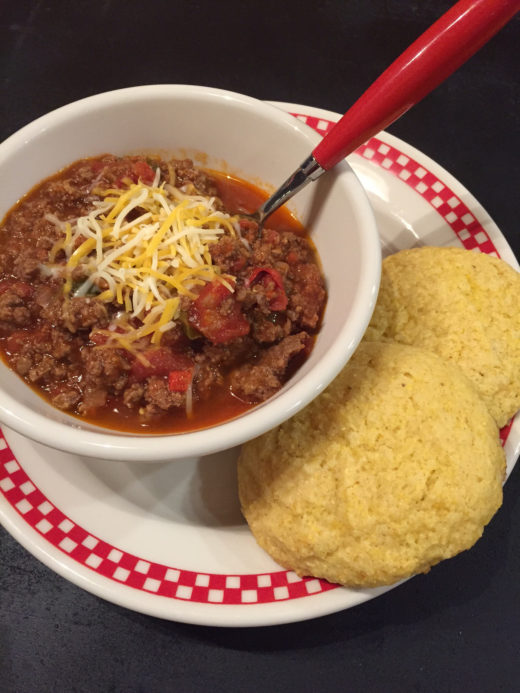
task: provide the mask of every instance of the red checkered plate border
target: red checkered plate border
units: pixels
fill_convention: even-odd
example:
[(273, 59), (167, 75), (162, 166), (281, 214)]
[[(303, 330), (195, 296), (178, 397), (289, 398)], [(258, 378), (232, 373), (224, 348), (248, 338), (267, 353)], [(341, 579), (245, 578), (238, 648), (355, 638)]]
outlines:
[[(281, 570), (266, 557), (265, 568), (252, 573), (229, 570), (222, 566), (223, 572), (180, 567), (119, 545), (92, 528), (89, 518), (77, 519), (73, 509), (66, 512), (58, 494), (44, 490), (33, 458), (52, 456), (52, 452), (7, 431), (0, 438), (0, 519), (8, 531), (37, 557), (61, 575), (99, 596), (137, 611), (174, 620), (210, 625), (265, 625), (306, 619), (344, 609), (374, 597), (388, 589), (357, 591), (347, 590), (317, 579), (301, 579), (290, 571)], [(391, 199), (404, 197), (401, 206), (406, 207), (406, 195), (412, 195), (442, 228), (441, 243), (458, 244), (470, 249), (497, 255), (517, 266), (516, 260), (501, 233), (478, 203), (454, 178), (426, 156), (394, 137), (383, 132), (361, 147), (348, 160), (365, 185), (370, 176), (382, 177)], [(290, 112), (324, 135), (339, 116), (330, 112), (292, 104), (275, 104)], [(501, 432), (510, 472), (520, 451), (520, 424), (518, 420)], [(388, 206), (366, 185), (377, 215), (389, 215)], [(414, 242), (421, 232), (415, 229)], [(262, 564), (262, 558), (254, 564)]]

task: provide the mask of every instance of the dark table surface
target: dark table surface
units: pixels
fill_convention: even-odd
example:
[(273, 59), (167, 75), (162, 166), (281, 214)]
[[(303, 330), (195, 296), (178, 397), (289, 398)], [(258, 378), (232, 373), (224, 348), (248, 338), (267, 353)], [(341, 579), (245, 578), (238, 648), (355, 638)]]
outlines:
[[(520, 691), (520, 471), (517, 467), (505, 486), (504, 505), (474, 548), (368, 603), (330, 616), (296, 624), (254, 629), (223, 629), (185, 625), (156, 619), (115, 606), (79, 589), (47, 569), (0, 529), (0, 688), (5, 692), (90, 691), (264, 691), (475, 692)], [(0, 80), (1, 86), (0, 141), (39, 115), (75, 99), (114, 88), (151, 83), (203, 84), (242, 92), (258, 98), (305, 104), (343, 112), (404, 48), (452, 4), (445, 0), (317, 0), (314, 4), (289, 0), (284, 2), (136, 0), (5, 0), (0, 7)], [(518, 79), (519, 69), (520, 15), (442, 86), (388, 130), (438, 161), (472, 192), (491, 215), (519, 258), (520, 252), (518, 149), (520, 117)]]

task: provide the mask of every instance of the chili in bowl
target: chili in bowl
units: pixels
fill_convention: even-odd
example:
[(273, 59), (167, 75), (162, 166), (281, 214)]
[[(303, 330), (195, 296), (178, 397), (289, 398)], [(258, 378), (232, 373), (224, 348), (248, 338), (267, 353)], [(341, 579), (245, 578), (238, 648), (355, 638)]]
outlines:
[(255, 210), (267, 195), (314, 146), (319, 135), (277, 108), (244, 96), (203, 87), (168, 85), (127, 89), (95, 96), (62, 108), (27, 126), (0, 145), (0, 171), (10, 171), (9, 183), (1, 193), (0, 262), (0, 421), (39, 442), (74, 453), (119, 460), (154, 461), (212, 453), (250, 439), (288, 418), (317, 395), (341, 369), (359, 342), (372, 312), (379, 280), (380, 252), (374, 221), (363, 189), (346, 163), (293, 199), (290, 210), (282, 209), (268, 220), (262, 232), (244, 215)]

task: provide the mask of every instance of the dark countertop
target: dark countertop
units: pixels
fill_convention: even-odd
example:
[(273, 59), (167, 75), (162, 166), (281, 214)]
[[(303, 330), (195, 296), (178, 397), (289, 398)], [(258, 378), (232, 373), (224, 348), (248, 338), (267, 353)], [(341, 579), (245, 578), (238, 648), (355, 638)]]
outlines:
[[(343, 691), (445, 693), (464, 691), (479, 693), (519, 690), (520, 667), (520, 469), (516, 468), (506, 485), (504, 505), (474, 548), (372, 601), (341, 613), (298, 624), (255, 629), (222, 629), (184, 625), (156, 619), (115, 606), (77, 588), (42, 565), (0, 529), (0, 682), (5, 693), (119, 691), (149, 693), (163, 691)], [(177, 1), (89, 0), (22, 0), (1, 3), (0, 82), (2, 86), (0, 140), (49, 110), (79, 98), (110, 89), (148, 83), (202, 83), (245, 93), (259, 98), (307, 104), (343, 113), (380, 72), (451, 3), (444, 0), (322, 0), (312, 5), (301, 2)], [(520, 22), (519, 16), (442, 86), (389, 129), (448, 169), (483, 204), (520, 258), (518, 143), (520, 119), (518, 76), (518, 50)]]

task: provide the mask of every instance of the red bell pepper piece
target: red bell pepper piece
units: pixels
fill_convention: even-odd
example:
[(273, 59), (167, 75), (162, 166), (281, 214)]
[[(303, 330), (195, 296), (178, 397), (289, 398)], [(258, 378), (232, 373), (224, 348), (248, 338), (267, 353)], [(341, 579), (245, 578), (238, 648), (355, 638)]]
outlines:
[(192, 368), (187, 370), (175, 370), (170, 372), (168, 378), (168, 387), (170, 391), (179, 392), (186, 392), (190, 386), (193, 376), (193, 372)]

